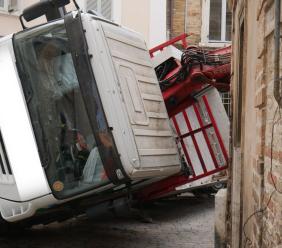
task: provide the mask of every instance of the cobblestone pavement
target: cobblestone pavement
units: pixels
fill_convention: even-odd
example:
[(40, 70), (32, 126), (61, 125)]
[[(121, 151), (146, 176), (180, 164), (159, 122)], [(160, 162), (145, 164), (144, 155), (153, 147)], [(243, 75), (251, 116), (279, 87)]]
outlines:
[(189, 196), (172, 200), (168, 200), (155, 203), (146, 208), (147, 213), (154, 219), (152, 224), (142, 223), (129, 216), (115, 218), (108, 214), (95, 219), (88, 220), (85, 216), (59, 224), (52, 224), (48, 226), (38, 226), (32, 229), (10, 237), (0, 238), (0, 248), (195, 248), (210, 248), (214, 247), (214, 198), (196, 198)]

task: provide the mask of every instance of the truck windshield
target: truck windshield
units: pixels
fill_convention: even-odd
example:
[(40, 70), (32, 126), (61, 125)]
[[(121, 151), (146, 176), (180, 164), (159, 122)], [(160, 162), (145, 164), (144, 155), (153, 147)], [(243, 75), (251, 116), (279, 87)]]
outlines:
[(45, 168), (49, 183), (55, 196), (59, 198), (64, 198), (85, 192), (102, 185), (110, 183), (105, 173), (102, 161), (99, 153), (81, 92), (70, 51), (67, 35), (63, 21), (59, 21), (51, 24), (46, 25), (16, 34), (14, 38), (14, 45), (16, 58), (23, 89), (30, 115), (42, 163)]

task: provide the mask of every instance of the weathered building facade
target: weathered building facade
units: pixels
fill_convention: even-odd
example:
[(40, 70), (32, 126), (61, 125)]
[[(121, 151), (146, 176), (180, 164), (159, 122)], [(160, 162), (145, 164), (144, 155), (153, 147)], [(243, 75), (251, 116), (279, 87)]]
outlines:
[(167, 4), (168, 14), (167, 12), (168, 33), (171, 38), (184, 33), (192, 34), (188, 40), (189, 44), (205, 46), (206, 47), (219, 47), (231, 44), (230, 43), (231, 37), (231, 13), (228, 8), (227, 0), (167, 0)]
[[(19, 17), (22, 13), (24, 9), (39, 1), (40, 0), (0, 0), (0, 37), (14, 33), (19, 31), (23, 29), (19, 20)], [(30, 27), (46, 22), (46, 18), (44, 17), (40, 17), (28, 23), (25, 23), (25, 26)], [(71, 2), (70, 4), (66, 6), (67, 10), (73, 10), (75, 6)]]
[[(98, 12), (108, 19), (112, 20), (117, 23), (143, 34), (149, 48), (151, 48), (167, 40), (166, 27), (166, 0), (145, 0), (141, 1), (137, 0), (76, 0), (82, 10), (86, 12), (90, 10), (94, 10)], [(23, 9), (41, 0), (0, 0), (0, 37), (12, 33), (20, 31), (22, 28), (19, 19)], [(25, 25), (27, 26), (34, 26), (43, 22), (46, 22), (45, 18), (39, 18)], [(68, 11), (76, 9), (75, 8), (71, 0), (67, 8)]]
[(32, 0), (22, 0), (24, 1), (16, 0), (1, 0), (0, 3), (0, 37), (3, 36), (7, 35), (11, 33), (16, 32), (22, 29), (21, 25), (18, 18), (24, 8), (34, 3), (36, 1)]
[[(275, 49), (275, 10), (280, 9), (275, 5), (281, 0), (230, 0), (229, 3), (232, 7), (233, 17), (233, 40), (232, 83), (233, 115), (232, 152), (230, 171), (229, 199), (227, 219), (227, 243), (232, 247), (258, 247), (275, 248), (282, 247), (282, 124), (282, 110), (274, 96), (278, 99), (281, 94), (281, 82), (275, 74), (275, 64), (281, 76), (281, 68), (277, 62), (281, 61), (280, 56), (276, 49), (280, 46), (281, 41), (278, 36), (278, 45)], [(278, 31), (280, 22), (278, 19)], [(275, 54), (278, 55), (275, 62)]]

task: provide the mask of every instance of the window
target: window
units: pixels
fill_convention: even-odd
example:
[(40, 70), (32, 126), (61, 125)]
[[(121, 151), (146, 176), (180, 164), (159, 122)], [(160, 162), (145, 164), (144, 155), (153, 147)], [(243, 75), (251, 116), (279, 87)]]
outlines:
[(8, 11), (8, 1), (6, 0), (0, 0), (0, 10), (3, 11)]
[(231, 40), (231, 36), (232, 14), (228, 9), (227, 0), (203, 0), (202, 21), (202, 43), (222, 43), (227, 42)]
[[(103, 186), (109, 182), (104, 170), (104, 165), (101, 158), (100, 153), (104, 149), (101, 145), (98, 147), (84, 99), (82, 91), (82, 87), (79, 83), (73, 62), (70, 45), (63, 21), (59, 21), (46, 26), (47, 25), (16, 34), (14, 40), (16, 58), (19, 63), (19, 70), (22, 80), (22, 84), (41, 159), (43, 165), (50, 185), (53, 190), (54, 195), (59, 198), (65, 198), (91, 190), (97, 187)], [(96, 130), (101, 135), (105, 134), (101, 131), (104, 127), (101, 109), (96, 107), (97, 114), (96, 119), (99, 119), (100, 127)]]
[(9, 12), (13, 12), (17, 10), (18, 10), (18, 0), (10, 0), (9, 3)]
[(220, 94), (224, 107), (229, 118), (231, 117), (231, 96), (230, 92), (222, 92), (224, 93), (220, 93)]
[(18, 6), (18, 0), (0, 0), (0, 11), (5, 12), (6, 12), (10, 13), (15, 11), (18, 10), (17, 4)]
[(93, 10), (97, 11), (99, 13), (107, 19), (112, 19), (112, 0), (86, 0), (86, 11)]

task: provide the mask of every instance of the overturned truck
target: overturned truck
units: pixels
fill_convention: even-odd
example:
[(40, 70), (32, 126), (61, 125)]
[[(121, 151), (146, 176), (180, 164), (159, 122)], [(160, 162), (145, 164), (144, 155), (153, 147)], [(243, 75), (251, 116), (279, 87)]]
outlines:
[[(204, 54), (209, 60), (192, 63), (188, 60), (170, 57), (160, 63), (153, 61), (142, 36), (92, 13), (83, 13), (78, 10), (66, 14), (63, 8), (69, 1), (54, 1), (41, 1), (25, 10), (20, 18), (24, 30), (0, 39), (0, 70), (1, 74), (0, 91), (0, 207), (2, 227), (12, 223), (27, 225), (60, 221), (85, 212), (97, 205), (106, 202), (112, 206), (116, 199), (124, 197), (130, 201), (137, 200), (141, 202), (161, 196), (159, 188), (152, 193), (147, 189), (165, 186), (162, 180), (183, 180), (198, 179), (215, 173), (226, 168), (228, 153), (222, 131), (226, 127), (220, 127), (216, 121), (224, 116), (222, 104), (218, 101), (216, 87), (222, 90), (228, 90), (230, 70), (229, 51)], [(201, 155), (201, 148), (198, 144), (197, 138), (198, 128), (204, 136), (212, 159), (208, 161), (208, 154)], [(30, 21), (44, 14), (49, 22), (36, 27), (26, 28), (23, 20)], [(190, 148), (184, 139), (188, 136), (192, 138), (195, 151), (186, 153)], [(204, 174), (199, 175), (193, 161), (200, 159)], [(182, 119), (191, 121), (191, 128), (181, 130)], [(192, 106), (197, 116), (190, 116), (189, 111)], [(194, 126), (193, 121), (197, 117), (200, 127)], [(186, 46), (183, 54), (187, 54), (192, 49)], [(207, 112), (209, 120), (206, 124), (204, 116)], [(161, 72), (163, 66), (170, 68)], [(184, 86), (184, 88), (175, 89), (175, 86)], [(218, 113), (209, 114), (218, 108)], [(165, 187), (164, 192), (171, 191)], [(210, 133), (211, 128), (215, 134)]]

